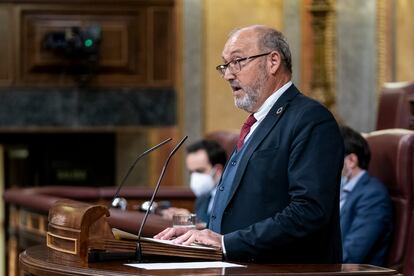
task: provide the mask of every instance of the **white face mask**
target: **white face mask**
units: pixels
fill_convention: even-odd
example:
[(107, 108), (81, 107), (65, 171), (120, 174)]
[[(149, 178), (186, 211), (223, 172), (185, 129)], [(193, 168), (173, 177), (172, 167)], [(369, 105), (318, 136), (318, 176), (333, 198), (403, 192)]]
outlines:
[(341, 176), (341, 185), (340, 183), (341, 187), (342, 189), (347, 183), (349, 181), (348, 177), (344, 176)]
[(198, 197), (202, 195), (206, 194), (212, 191), (216, 184), (212, 176), (209, 174), (194, 172), (191, 174), (190, 183), (190, 187), (194, 194)]

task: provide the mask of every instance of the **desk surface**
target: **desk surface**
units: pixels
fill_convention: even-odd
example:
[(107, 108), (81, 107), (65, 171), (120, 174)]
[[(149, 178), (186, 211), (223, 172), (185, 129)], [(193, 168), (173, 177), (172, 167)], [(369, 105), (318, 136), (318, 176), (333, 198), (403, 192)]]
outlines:
[(354, 264), (322, 265), (297, 264), (293, 265), (259, 264), (247, 264), (247, 267), (241, 268), (228, 268), (224, 269), (220, 268), (198, 269), (160, 270), (147, 270), (135, 268), (123, 265), (126, 262), (118, 261), (91, 263), (84, 267), (79, 264), (71, 263), (65, 263), (61, 260), (57, 260), (53, 258), (53, 253), (49, 251), (46, 246), (42, 245), (29, 248), (20, 255), (20, 269), (26, 273), (34, 275), (133, 275), (196, 275), (198, 274), (205, 275), (294, 275), (301, 274), (309, 276), (310, 275), (398, 275), (397, 271), (389, 269), (367, 265)]

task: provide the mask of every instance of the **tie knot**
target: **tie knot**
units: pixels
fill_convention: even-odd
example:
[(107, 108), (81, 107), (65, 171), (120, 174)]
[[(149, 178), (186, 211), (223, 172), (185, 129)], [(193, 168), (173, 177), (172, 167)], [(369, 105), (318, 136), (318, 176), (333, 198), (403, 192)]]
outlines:
[(248, 125), (250, 127), (257, 121), (255, 117), (254, 117), (252, 113), (247, 119), (244, 124)]

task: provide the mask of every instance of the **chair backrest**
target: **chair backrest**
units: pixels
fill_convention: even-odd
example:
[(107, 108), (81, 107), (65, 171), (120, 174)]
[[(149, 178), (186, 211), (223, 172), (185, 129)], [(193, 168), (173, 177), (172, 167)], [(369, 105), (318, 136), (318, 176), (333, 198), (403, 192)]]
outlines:
[(411, 215), (413, 206), (413, 202), (414, 166), (413, 162), (414, 154), (414, 131), (402, 129), (386, 129), (388, 130), (375, 131), (370, 133), (365, 136), (369, 144), (372, 154), (368, 172), (382, 181), (387, 187), (393, 203), (394, 211), (394, 231), (390, 246), (386, 265), (402, 271), (408, 239)]
[(408, 238), (407, 247), (405, 255), (405, 261), (404, 261), (402, 273), (406, 276), (414, 276), (414, 212), (412, 212), (411, 215), (411, 226), (409, 230)]
[(224, 149), (226, 151), (227, 157), (228, 158), (229, 158), (235, 147), (237, 143), (239, 136), (240, 135), (236, 132), (226, 131), (217, 131), (209, 133), (208, 133), (205, 138), (209, 140), (213, 140), (220, 144)]
[(411, 109), (411, 102), (413, 101), (414, 93), (414, 83), (404, 82), (398, 83), (385, 83), (380, 96), (377, 120), (377, 130), (395, 128), (414, 129), (413, 119), (413, 115)]

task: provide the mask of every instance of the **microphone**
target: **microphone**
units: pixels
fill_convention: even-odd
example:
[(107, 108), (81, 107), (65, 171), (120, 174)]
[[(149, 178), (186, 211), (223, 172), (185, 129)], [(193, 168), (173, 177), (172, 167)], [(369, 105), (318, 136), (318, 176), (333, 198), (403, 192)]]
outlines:
[(122, 180), (121, 183), (116, 191), (112, 201), (111, 202), (111, 206), (109, 207), (116, 207), (116, 204), (117, 206), (120, 201), (122, 203), (120, 204), (124, 204), (126, 208), (126, 206), (125, 202), (123, 203), (122, 202), (122, 200), (119, 200), (118, 197), (120, 191), (126, 180), (130, 174), (137, 163), (140, 159), (154, 150), (171, 141), (172, 139), (173, 138), (168, 138), (162, 142), (152, 147), (145, 151), (137, 157), (131, 166)]
[(159, 177), (148, 206), (148, 207), (141, 223), (140, 228), (138, 234), (137, 248), (136, 250), (137, 258), (138, 262), (141, 262), (142, 258), (142, 256), (140, 240), (143, 228), (145, 224), (156, 195), (158, 191), (160, 184), (165, 174), (166, 170), (167, 167), (171, 158), (175, 153), (181, 146), (188, 137), (189, 136), (184, 136), (183, 138), (175, 147), (170, 153), (165, 162), (162, 169), (161, 173)]

